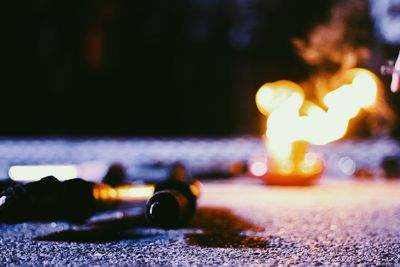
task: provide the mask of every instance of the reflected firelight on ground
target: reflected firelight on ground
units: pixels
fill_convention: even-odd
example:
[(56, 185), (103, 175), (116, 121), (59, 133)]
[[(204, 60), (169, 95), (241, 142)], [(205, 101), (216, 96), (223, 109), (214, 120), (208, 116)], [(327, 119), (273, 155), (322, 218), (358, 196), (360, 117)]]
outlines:
[(96, 200), (105, 201), (119, 201), (128, 202), (143, 201), (149, 199), (154, 193), (154, 189), (155, 189), (154, 185), (127, 185), (116, 187), (111, 187), (107, 185), (103, 184), (97, 184), (93, 190), (93, 195)]

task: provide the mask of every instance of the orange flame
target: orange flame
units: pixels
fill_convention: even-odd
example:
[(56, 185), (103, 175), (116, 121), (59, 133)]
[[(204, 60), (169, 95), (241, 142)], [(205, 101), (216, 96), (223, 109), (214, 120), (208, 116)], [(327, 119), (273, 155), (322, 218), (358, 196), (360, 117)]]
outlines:
[(314, 155), (306, 153), (307, 144), (323, 145), (342, 138), (346, 133), (350, 120), (356, 116), (361, 110), (370, 108), (374, 105), (378, 90), (378, 79), (373, 73), (367, 70), (358, 68), (347, 71), (345, 75), (345, 84), (325, 95), (323, 99), (324, 107), (319, 106), (311, 101), (305, 100), (304, 91), (300, 86), (290, 81), (280, 81), (264, 84), (256, 94), (256, 104), (261, 113), (267, 116), (266, 144), (269, 157), (269, 170), (274, 170), (281, 174), (288, 175), (292, 173), (312, 173), (316, 171), (321, 171), (321, 167)]

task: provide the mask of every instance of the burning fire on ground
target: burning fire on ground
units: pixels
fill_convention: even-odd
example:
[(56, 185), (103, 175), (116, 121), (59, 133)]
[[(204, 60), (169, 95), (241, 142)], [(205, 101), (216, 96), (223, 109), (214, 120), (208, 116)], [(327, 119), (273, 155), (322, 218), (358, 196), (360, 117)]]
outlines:
[(364, 0), (356, 0), (352, 1), (340, 0), (333, 5), (329, 16), (326, 20), (309, 31), (308, 37), (293, 37), (292, 42), (299, 55), (308, 65), (313, 67), (314, 73), (300, 85), (290, 81), (280, 81), (264, 84), (259, 90), (256, 96), (257, 108), (267, 117), (266, 128), (266, 138), (267, 158), (263, 157), (254, 160), (249, 167), (253, 175), (262, 177), (270, 184), (304, 185), (313, 183), (319, 178), (324, 168), (323, 161), (318, 155), (307, 152), (308, 145), (324, 145), (344, 137), (352, 121), (361, 121), (366, 113), (359, 115), (361, 110), (368, 111), (367, 123), (372, 135), (388, 135), (395, 119), (395, 115), (384, 100), (383, 87), (377, 77), (371, 72), (365, 69), (355, 68), (371, 60), (371, 53), (369, 46), (370, 31), (365, 26), (368, 19), (368, 2)]
[(345, 135), (351, 119), (355, 118), (362, 109), (368, 110), (374, 106), (380, 84), (378, 78), (371, 72), (365, 69), (355, 68), (345, 71), (342, 80), (342, 85), (323, 96), (321, 106), (306, 99), (303, 88), (294, 82), (284, 80), (264, 84), (256, 94), (256, 104), (261, 113), (267, 116), (266, 144), (268, 159), (264, 176), (268, 184), (307, 184), (315, 182), (323, 171), (323, 162), (317, 155), (307, 152), (308, 144), (319, 145), (324, 145), (339, 139)]

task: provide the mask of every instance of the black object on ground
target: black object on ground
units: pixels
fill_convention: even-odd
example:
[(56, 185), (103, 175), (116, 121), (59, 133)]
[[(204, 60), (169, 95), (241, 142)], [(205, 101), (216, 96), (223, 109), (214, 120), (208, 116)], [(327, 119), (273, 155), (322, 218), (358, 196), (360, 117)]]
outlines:
[(189, 221), (195, 212), (197, 203), (197, 198), (200, 191), (199, 182), (195, 180), (185, 166), (179, 162), (171, 165), (168, 180), (155, 186), (155, 194), (146, 202), (145, 214), (146, 218), (152, 226), (167, 228), (177, 228), (185, 226)]
[(48, 176), (38, 181), (25, 184), (20, 184), (6, 189), (0, 196), (0, 221), (7, 223), (15, 223), (27, 221), (43, 221), (64, 220), (72, 222), (82, 222), (96, 212), (100, 210), (100, 207), (93, 197), (93, 189), (94, 183), (88, 182), (77, 178), (61, 182), (53, 176)]
[[(16, 223), (28, 221), (51, 221), (62, 220), (77, 223), (83, 223), (88, 219), (97, 213), (104, 211), (118, 209), (124, 201), (120, 200), (104, 201), (98, 200), (94, 197), (93, 193), (96, 183), (90, 182), (77, 178), (62, 182), (58, 180), (53, 176), (48, 176), (38, 181), (25, 184), (19, 184), (9, 188), (0, 194), (0, 222), (9, 223)], [(149, 199), (146, 206), (146, 210), (142, 213), (147, 219), (152, 226), (167, 228), (175, 228), (185, 226), (196, 210), (196, 203), (199, 190), (199, 184), (189, 173), (183, 164), (175, 164), (170, 167), (169, 174), (166, 180), (162, 183), (155, 185), (155, 190), (156, 194)], [(117, 173), (121, 173), (122, 168), (118, 168)], [(144, 203), (138, 203), (144, 207)], [(126, 204), (132, 204), (130, 201)]]

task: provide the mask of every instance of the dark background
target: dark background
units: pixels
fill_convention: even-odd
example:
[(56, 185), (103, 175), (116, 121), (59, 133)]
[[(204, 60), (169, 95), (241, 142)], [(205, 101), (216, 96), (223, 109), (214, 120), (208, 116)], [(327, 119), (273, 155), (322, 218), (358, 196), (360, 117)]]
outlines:
[[(256, 134), (260, 133), (259, 114), (254, 103), (254, 97), (257, 90), (263, 83), (280, 79), (305, 80), (313, 70), (300, 59), (290, 41), (293, 36), (305, 37), (313, 25), (325, 21), (333, 0), (279, 0), (249, 1), (198, 0), (150, 1), (108, 0), (56, 1), (45, 0), (13, 3), (3, 11), (11, 17), (4, 22), (2, 58), (1, 101), (0, 109), (1, 115), (0, 135), (61, 135), (162, 136)], [(388, 57), (393, 57), (397, 50), (389, 47), (383, 54)]]

